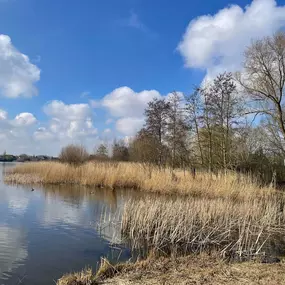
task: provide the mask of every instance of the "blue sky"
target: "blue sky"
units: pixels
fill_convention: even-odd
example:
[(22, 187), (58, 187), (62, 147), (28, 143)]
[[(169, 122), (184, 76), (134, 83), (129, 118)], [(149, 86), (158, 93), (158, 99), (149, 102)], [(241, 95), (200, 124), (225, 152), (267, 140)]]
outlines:
[(73, 142), (85, 144), (90, 150), (101, 141), (110, 142), (114, 137), (121, 138), (133, 136), (143, 123), (143, 110), (149, 100), (155, 97), (165, 96), (174, 90), (188, 93), (207, 76), (209, 80), (220, 72), (237, 70), (241, 68), (242, 52), (252, 39), (269, 35), (285, 26), (285, 1), (263, 0), (229, 2), (224, 0), (214, 1), (197, 1), (181, 0), (175, 1), (123, 0), (0, 0), (0, 61), (0, 151), (17, 152), (57, 154), (62, 145)]

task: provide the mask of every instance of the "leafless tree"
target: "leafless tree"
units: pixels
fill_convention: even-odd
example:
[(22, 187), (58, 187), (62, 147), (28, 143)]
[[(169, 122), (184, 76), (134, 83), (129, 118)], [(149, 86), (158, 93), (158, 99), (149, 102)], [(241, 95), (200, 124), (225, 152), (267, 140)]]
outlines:
[(285, 32), (279, 32), (273, 36), (252, 42), (245, 52), (244, 70), (237, 74), (237, 79), (240, 84), (253, 101), (254, 105), (253, 112), (267, 116), (269, 118), (273, 125), (278, 127), (278, 139), (282, 137), (282, 141), (280, 150), (285, 154), (284, 148), (285, 134), (284, 100), (285, 68)]
[(213, 121), (216, 134), (219, 138), (219, 147), (221, 155), (220, 159), (222, 167), (225, 171), (231, 167), (231, 156), (230, 152), (231, 148), (231, 141), (233, 137), (234, 133), (234, 128), (238, 123), (238, 118), (240, 117), (241, 107), (241, 98), (238, 98), (236, 90), (236, 86), (231, 73), (225, 73), (218, 75), (210, 86), (209, 107), (212, 114)]
[(187, 157), (187, 133), (188, 127), (186, 123), (184, 112), (183, 108), (181, 108), (181, 97), (178, 92), (173, 92), (170, 97), (169, 100), (170, 107), (168, 112), (167, 121), (167, 141), (171, 154), (171, 165), (173, 170), (177, 162), (177, 158), (180, 158), (180, 160)]
[(198, 150), (199, 154), (198, 153), (200, 163), (203, 167), (204, 163), (204, 155), (201, 138), (201, 134), (200, 134), (202, 118), (203, 108), (200, 91), (199, 88), (195, 88), (195, 91), (187, 97), (186, 96), (186, 101), (185, 110), (187, 118), (189, 125), (189, 129), (191, 129), (194, 134), (194, 141), (196, 141), (198, 146)]
[(154, 147), (157, 147), (158, 163), (159, 167), (162, 167), (163, 161), (163, 154), (165, 139), (167, 128), (167, 120), (168, 112), (170, 108), (170, 104), (163, 99), (155, 99), (150, 102), (145, 110), (146, 122), (144, 128), (156, 142)]
[(76, 166), (82, 164), (88, 160), (89, 155), (87, 151), (84, 146), (80, 145), (77, 145), (71, 144), (61, 149), (59, 156), (60, 161)]

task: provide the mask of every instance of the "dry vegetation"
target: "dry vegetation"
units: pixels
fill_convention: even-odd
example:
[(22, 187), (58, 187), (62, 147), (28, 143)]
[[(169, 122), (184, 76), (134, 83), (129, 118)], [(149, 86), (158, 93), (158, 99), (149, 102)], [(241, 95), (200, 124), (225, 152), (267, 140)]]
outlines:
[(19, 165), (12, 169), (5, 177), (5, 182), (10, 183), (30, 184), (34, 183), (49, 184), (64, 184), (66, 183), (90, 186), (104, 187), (113, 189), (118, 188), (133, 188), (148, 192), (154, 192), (166, 194), (184, 194), (199, 197), (205, 197), (209, 198), (220, 197), (226, 197), (246, 199), (257, 196), (270, 194), (272, 189), (263, 187), (262, 191), (259, 186), (251, 182), (249, 178), (234, 173), (230, 173), (226, 176), (221, 175), (214, 176), (205, 172), (197, 174), (194, 180), (190, 172), (185, 172), (176, 170), (173, 178), (171, 169), (160, 170), (154, 167), (147, 167), (143, 164), (135, 163), (126, 163), (90, 162), (77, 167), (67, 164), (56, 162), (37, 162), (35, 163), (27, 163)]
[[(162, 284), (167, 285), (180, 284), (207, 285), (205, 284), (218, 285), (233, 284), (238, 285), (242, 285), (246, 284), (251, 285), (276, 285), (283, 284), (285, 277), (285, 265), (283, 262), (278, 264), (264, 264), (255, 262), (237, 263), (227, 263), (215, 257), (203, 254), (198, 256), (191, 256), (175, 258), (163, 258), (165, 257), (155, 258), (151, 257), (143, 261), (139, 261), (134, 264), (127, 264), (116, 266), (105, 266), (105, 270), (109, 273), (102, 278), (93, 278), (92, 282), (85, 282), (84, 275), (86, 271), (72, 275), (67, 275), (61, 278), (56, 285), (88, 285), (92, 284), (127, 285), (141, 285), (150, 284), (155, 285)], [(90, 272), (86, 272), (88, 277)]]
[(186, 254), (190, 252), (200, 253), (206, 251), (214, 250), (220, 253), (222, 257), (237, 258), (240, 260), (256, 258), (258, 256), (272, 253), (272, 248), (277, 245), (282, 246), (280, 242), (285, 233), (284, 204), (284, 199), (275, 195), (268, 195), (266, 199), (252, 198), (241, 202), (230, 199), (216, 198), (218, 199), (199, 198), (185, 199), (181, 198), (171, 199), (164, 197), (157, 199), (146, 198), (127, 202), (124, 209), (122, 223), (122, 233), (129, 240), (132, 247), (138, 249), (147, 247), (157, 252), (169, 254), (177, 256)]
[(86, 268), (80, 272), (72, 273), (64, 275), (64, 276), (57, 281), (57, 285), (78, 285), (88, 285), (97, 284), (93, 282), (95, 278), (93, 272), (91, 268)]

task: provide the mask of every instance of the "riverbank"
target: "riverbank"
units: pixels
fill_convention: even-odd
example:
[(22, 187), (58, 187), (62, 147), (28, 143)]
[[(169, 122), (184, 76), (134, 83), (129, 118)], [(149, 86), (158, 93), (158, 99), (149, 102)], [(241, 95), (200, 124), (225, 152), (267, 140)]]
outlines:
[(242, 202), (229, 199), (206, 199), (196, 198), (186, 199), (182, 197), (171, 198), (163, 196), (156, 200), (147, 198), (126, 201), (122, 215), (121, 232), (129, 246), (137, 251), (148, 248), (150, 253), (147, 259), (132, 263), (118, 264), (113, 266), (104, 258), (98, 272), (93, 274), (91, 270), (83, 271), (79, 273), (65, 275), (58, 281), (57, 285), (75, 285), (100, 284), (119, 285), (168, 284), (223, 285), (227, 284), (274, 285), (281, 284), (285, 279), (285, 266), (278, 252), (274, 251), (277, 247), (284, 248), (284, 202), (273, 195), (266, 200), (257, 198)]
[(103, 187), (112, 189), (121, 188), (129, 188), (149, 192), (154, 192), (164, 194), (169, 194), (190, 195), (193, 197), (206, 197), (210, 198), (223, 197), (228, 197), (236, 199), (248, 199), (252, 197), (267, 195), (265, 193), (270, 193), (272, 189), (268, 188), (260, 189), (259, 185), (253, 182), (247, 177), (231, 172), (226, 175), (213, 175), (206, 172), (198, 172), (194, 179), (190, 171), (176, 170), (173, 175), (171, 169), (166, 169), (160, 170), (157, 168), (138, 163), (126, 163), (90, 162), (77, 167), (57, 162), (37, 162), (18, 165), (6, 174), (5, 179), (5, 183), (30, 184), (75, 184), (96, 187)]
[(92, 276), (92, 271), (84, 271), (81, 273), (67, 275), (58, 280), (57, 285), (85, 285), (89, 284), (128, 285), (142, 285), (147, 284), (155, 285), (162, 284), (167, 285), (180, 284), (211, 285), (222, 285), (229, 284), (242, 285), (246, 284), (251, 285), (278, 285), (283, 284), (285, 277), (285, 263), (282, 262), (273, 264), (268, 264), (259, 262), (229, 263), (221, 260), (213, 256), (204, 254), (197, 256), (190, 256), (175, 258), (150, 258), (144, 261), (140, 261), (134, 264), (126, 264), (109, 268), (108, 275)]

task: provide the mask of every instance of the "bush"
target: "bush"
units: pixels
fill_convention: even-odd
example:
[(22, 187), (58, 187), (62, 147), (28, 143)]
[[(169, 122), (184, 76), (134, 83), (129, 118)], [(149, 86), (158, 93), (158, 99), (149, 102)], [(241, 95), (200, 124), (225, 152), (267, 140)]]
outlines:
[(89, 155), (85, 147), (79, 145), (75, 145), (71, 144), (63, 148), (62, 149), (59, 156), (60, 161), (66, 163), (76, 166), (82, 164), (88, 160), (89, 156)]

